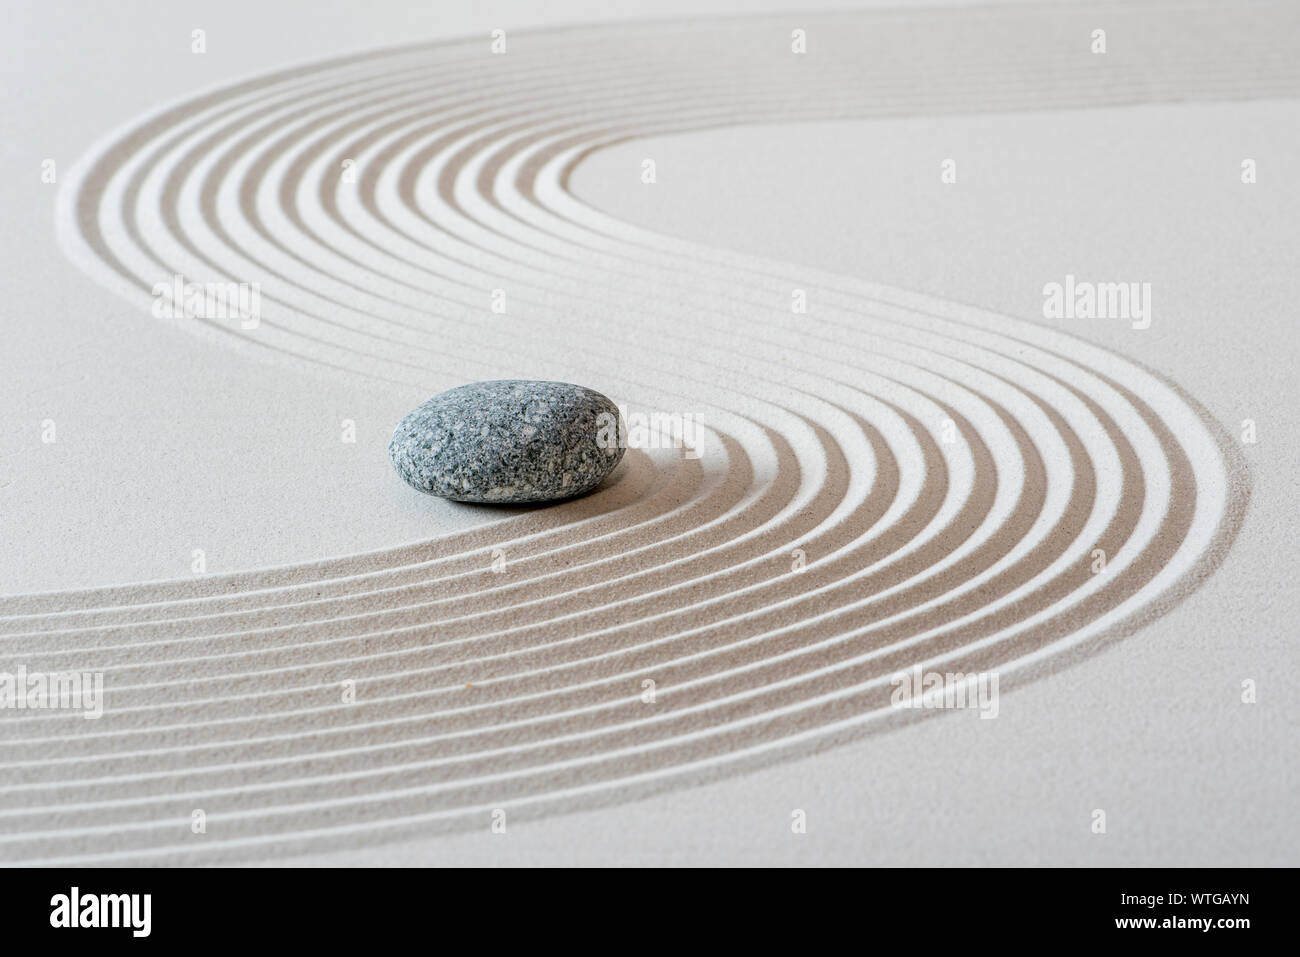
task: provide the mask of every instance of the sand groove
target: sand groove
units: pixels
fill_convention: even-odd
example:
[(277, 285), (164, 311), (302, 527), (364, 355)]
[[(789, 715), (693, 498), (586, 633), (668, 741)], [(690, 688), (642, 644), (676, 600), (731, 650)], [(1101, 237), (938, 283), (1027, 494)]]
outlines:
[[(1075, 54), (1081, 19), (1067, 10), (1000, 9), (798, 17), (818, 45), (817, 57), (791, 57), (787, 18), (513, 33), (507, 56), (492, 56), (484, 39), (407, 47), (287, 70), (166, 107), (96, 147), (63, 190), (58, 227), (73, 260), (142, 307), (169, 277), (262, 284), (261, 327), (186, 319), (194, 330), (263, 360), (304, 362), (409, 388), (413, 399), (468, 379), (522, 376), (583, 381), (636, 408), (699, 413), (710, 430), (698, 460), (673, 451), (630, 452), (611, 483), (591, 497), (544, 510), (503, 510), (483, 527), (388, 551), (225, 576), (0, 599), (0, 662), (41, 670), (103, 671), (107, 712), (98, 722), (61, 712), (11, 712), (0, 719), (0, 860), (223, 861), (483, 826), (499, 806), (515, 820), (638, 795), (799, 755), (925, 714), (890, 708), (891, 675), (904, 668), (999, 672), (1003, 690), (1131, 632), (1203, 580), (1233, 538), (1248, 493), (1241, 463), (1218, 427), (1175, 386), (1124, 358), (1042, 326), (880, 285), (699, 246), (613, 220), (569, 192), (571, 171), (593, 151), (628, 139), (728, 125), (946, 112), (1094, 107), (1189, 96), (1212, 99), (1295, 93), (1300, 67), (1278, 47), (1297, 15), (1283, 5), (1246, 20), (1224, 15), (1216, 46), (1152, 6), (1109, 18), (1161, 43), (1106, 70)], [(819, 305), (807, 318), (789, 313), (789, 289), (806, 288)], [(494, 288), (508, 289), (509, 313), (487, 312)], [(493, 547), (511, 557), (506, 575), (488, 567)], [(207, 835), (189, 833), (194, 808), (208, 813)], [(340, 703), (342, 681), (356, 681), (356, 704)], [(1096, 548), (1110, 558), (1105, 575), (1090, 570)], [(339, 179), (344, 159), (356, 161), (356, 182)], [(655, 704), (640, 700), (644, 679), (657, 684)]]

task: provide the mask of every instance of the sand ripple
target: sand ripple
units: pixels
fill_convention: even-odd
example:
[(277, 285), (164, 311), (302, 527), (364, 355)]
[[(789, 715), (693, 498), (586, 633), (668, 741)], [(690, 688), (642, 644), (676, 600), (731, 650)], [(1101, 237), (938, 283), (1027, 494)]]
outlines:
[[(999, 672), (1002, 691), (1129, 634), (1202, 581), (1232, 540), (1248, 493), (1242, 465), (1222, 431), (1176, 386), (1131, 361), (1048, 328), (898, 289), (700, 246), (617, 222), (568, 192), (569, 174), (590, 152), (628, 139), (729, 125), (945, 112), (1085, 107), (1176, 98), (1232, 98), (1295, 89), (1298, 65), (1274, 48), (1286, 7), (1214, 29), (1178, 26), (1157, 8), (1107, 17), (1163, 42), (1099, 75), (1090, 57), (1073, 55), (1081, 26), (1076, 14), (1008, 9), (779, 18), (511, 34), (506, 56), (492, 56), (485, 38), (384, 51), (283, 71), (168, 106), (97, 146), (64, 189), (58, 224), (70, 255), (93, 275), (143, 306), (170, 275), (261, 283), (261, 327), (191, 319), (188, 326), (253, 357), (304, 363), (429, 391), (469, 379), (522, 375), (583, 381), (636, 408), (698, 413), (709, 429), (702, 456), (636, 450), (599, 494), (546, 510), (502, 510), (478, 528), (391, 550), (233, 575), (0, 599), (0, 660), (35, 670), (104, 671), (107, 713), (97, 722), (64, 713), (9, 712), (0, 723), (0, 858), (12, 861), (222, 861), (487, 826), (495, 807), (516, 820), (619, 800), (787, 759), (931, 713), (892, 709), (890, 677), (903, 668)], [(808, 28), (817, 56), (789, 55), (792, 27)], [(793, 287), (816, 303), (806, 317), (790, 314)], [(495, 288), (508, 290), (507, 314), (487, 310)], [(193, 809), (209, 815), (206, 835), (190, 833)], [(343, 681), (355, 681), (356, 704), (341, 703)], [(504, 574), (489, 567), (496, 548), (509, 559)], [(1107, 554), (1107, 572), (1093, 573), (1094, 550)]]

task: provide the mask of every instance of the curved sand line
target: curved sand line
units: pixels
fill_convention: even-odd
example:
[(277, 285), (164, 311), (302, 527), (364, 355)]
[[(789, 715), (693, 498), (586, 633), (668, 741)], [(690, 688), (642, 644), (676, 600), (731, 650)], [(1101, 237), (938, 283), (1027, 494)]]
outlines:
[[(11, 712), (1, 724), (0, 857), (16, 861), (219, 861), (486, 825), (491, 808), (506, 807), (514, 820), (617, 800), (789, 758), (929, 713), (890, 708), (890, 676), (903, 668), (999, 672), (1004, 689), (1131, 632), (1205, 578), (1235, 534), (1247, 495), (1242, 463), (1219, 427), (1175, 387), (1125, 359), (1044, 327), (895, 289), (698, 246), (615, 222), (567, 192), (569, 174), (592, 151), (630, 138), (724, 125), (983, 109), (1036, 109), (1293, 92), (1298, 68), (1277, 53), (1284, 7), (1243, 24), (1225, 16), (1217, 47), (1175, 27), (1159, 7), (1110, 16), (1163, 39), (1142, 64), (1097, 76), (1093, 61), (1061, 53), (1079, 35), (1073, 12), (997, 9), (797, 18), (821, 44), (817, 59), (788, 56), (788, 18), (512, 35), (509, 55), (493, 58), (482, 40), (402, 48), (281, 72), (169, 107), (97, 148), (64, 188), (58, 226), (75, 261), (138, 303), (169, 276), (262, 283), (262, 327), (186, 321), (255, 357), (289, 358), (431, 391), (470, 378), (527, 374), (585, 381), (638, 408), (699, 412), (712, 429), (702, 457), (633, 454), (595, 496), (540, 511), (506, 510), (486, 526), (398, 549), (234, 575), (0, 599), (0, 654), (34, 670), (103, 670), (107, 712), (97, 723), (63, 712)], [(816, 318), (789, 315), (792, 287), (808, 288)], [(511, 313), (489, 314), (487, 294), (507, 287)], [(189, 834), (193, 808), (209, 813), (208, 834)], [(947, 53), (945, 70), (925, 72), (920, 54)], [(1111, 572), (1091, 574), (1092, 549), (1106, 550)], [(493, 547), (511, 556), (506, 575), (488, 568)], [(357, 704), (340, 704), (341, 681), (356, 681)], [(357, 182), (339, 182), (342, 159), (357, 161)], [(642, 679), (657, 682), (656, 704), (641, 702)]]

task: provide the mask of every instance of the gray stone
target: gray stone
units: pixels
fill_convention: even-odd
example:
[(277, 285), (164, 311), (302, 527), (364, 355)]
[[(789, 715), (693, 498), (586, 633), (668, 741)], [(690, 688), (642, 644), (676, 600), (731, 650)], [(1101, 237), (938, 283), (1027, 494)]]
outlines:
[(483, 503), (516, 503), (550, 501), (580, 495), (594, 489), (622, 460), (625, 431), (616, 404), (596, 391), (568, 383), (527, 380), (497, 380), (468, 384), (439, 394), (407, 414), (396, 427), (388, 451), (399, 476), (419, 490), (457, 501)]

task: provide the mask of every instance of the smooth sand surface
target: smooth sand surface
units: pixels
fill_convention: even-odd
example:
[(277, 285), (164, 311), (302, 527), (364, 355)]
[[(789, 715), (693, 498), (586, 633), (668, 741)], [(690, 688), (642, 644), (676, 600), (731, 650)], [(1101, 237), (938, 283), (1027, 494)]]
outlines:
[[(105, 674), (105, 717), (54, 712), (1, 715), (0, 857), (13, 862), (376, 862), (721, 861), (1294, 863), (1294, 709), (1281, 692), (1296, 665), (1285, 641), (1293, 613), (1294, 449), (1240, 443), (1241, 418), (1276, 436), (1295, 397), (1287, 354), (1296, 204), (1280, 171), (1243, 186), (1240, 157), (1293, 169), (1298, 68), (1284, 50), (1298, 23), (1289, 5), (1172, 16), (1173, 7), (1019, 7), (841, 13), (510, 32), (508, 54), (494, 57), (483, 35), (342, 57), (275, 72), (217, 71), (221, 87), (137, 111), (92, 147), (86, 131), (32, 229), (40, 268), (8, 279), (18, 304), (59, 303), (15, 349), (5, 495), (4, 663)], [(471, 508), (411, 495), (382, 456), (391, 423), (426, 395), (466, 380), (515, 376), (581, 381), (639, 410), (698, 415), (707, 428), (697, 453), (636, 449), (596, 495), (543, 510)], [(892, 708), (890, 676), (910, 667), (1000, 675), (999, 718)], [(1065, 276), (1154, 284), (1154, 321), (1042, 319), (1042, 286)], [(261, 324), (152, 317), (151, 288), (173, 276), (260, 283)], [(1112, 52), (1093, 57), (1085, 39), (1104, 14)], [(1259, 681), (1260, 704), (1239, 703), (1242, 679)], [(958, 157), (958, 183), (940, 183), (940, 160)], [(809, 54), (789, 53), (793, 28), (808, 29)], [(1111, 816), (1106, 836), (1088, 832), (1094, 808)], [(808, 812), (808, 834), (790, 833), (793, 810)], [(42, 420), (58, 423), (58, 442), (40, 442)]]

